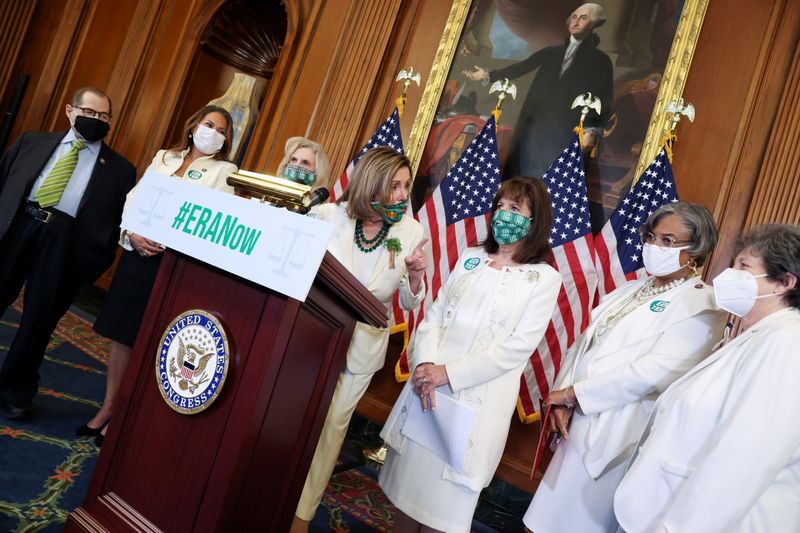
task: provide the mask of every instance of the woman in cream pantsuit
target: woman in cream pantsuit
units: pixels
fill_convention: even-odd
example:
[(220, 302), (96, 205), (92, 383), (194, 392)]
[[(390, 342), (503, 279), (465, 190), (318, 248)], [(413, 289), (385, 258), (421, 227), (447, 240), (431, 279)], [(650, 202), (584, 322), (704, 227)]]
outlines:
[(576, 532), (587, 533), (617, 531), (613, 508), (613, 495), (658, 394), (705, 357), (721, 335), (726, 315), (714, 305), (713, 290), (695, 277), (694, 267), (702, 264), (716, 242), (716, 231), (710, 213), (702, 206), (678, 202), (663, 206), (654, 212), (641, 229), (644, 265), (652, 277), (627, 283), (608, 295), (592, 313), (590, 325), (567, 354), (547, 403), (553, 406), (550, 423), (563, 437), (523, 519), (526, 526), (535, 533)]
[[(327, 249), (389, 309), (394, 291), (399, 291), (401, 308), (415, 309), (425, 296), (423, 277), (427, 262), (421, 248), (426, 243), (421, 225), (411, 217), (405, 215), (411, 179), (409, 159), (391, 149), (383, 147), (370, 150), (359, 160), (346, 190), (336, 204), (320, 205), (312, 211), (318, 218), (332, 222), (336, 226)], [(333, 470), (355, 407), (368, 386), (373, 374), (383, 366), (389, 339), (389, 328), (376, 328), (358, 322), (347, 353), (346, 367), (340, 375), (296, 512), (291, 531), (305, 531), (316, 511)], [(394, 240), (402, 249), (396, 253), (392, 264), (391, 253), (384, 244)]]
[[(378, 483), (398, 510), (394, 520), (394, 531), (442, 530), (468, 532), (481, 490), (489, 484), (501, 459), (519, 391), (520, 377), (531, 354), (543, 337), (561, 288), (561, 275), (544, 261), (550, 250), (548, 240), (552, 215), (546, 188), (540, 180), (514, 179), (503, 183), (496, 195), (492, 207), (492, 232), (482, 248), (469, 248), (462, 254), (417, 331), (413, 356), (416, 365), (412, 378), (407, 382), (386, 423), (382, 435), (390, 448)], [(477, 412), (476, 420), (469, 437), (463, 465), (454, 467), (402, 433), (409, 410), (422, 400), (424, 410), (434, 406), (438, 395), (448, 395)]]
[(800, 531), (800, 332), (800, 227), (785, 225), (760, 226), (741, 240), (733, 268), (722, 272), (713, 282), (718, 305), (742, 318), (742, 332), (670, 386), (657, 401), (636, 454), (615, 495), (614, 508), (621, 527), (627, 532), (728, 533), (736, 532), (795, 533)]

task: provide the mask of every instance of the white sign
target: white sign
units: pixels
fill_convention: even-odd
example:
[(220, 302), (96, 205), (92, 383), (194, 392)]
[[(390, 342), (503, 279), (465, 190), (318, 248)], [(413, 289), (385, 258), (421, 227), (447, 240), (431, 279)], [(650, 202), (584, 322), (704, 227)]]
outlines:
[(129, 231), (142, 235), (163, 245), (301, 301), (306, 298), (320, 265), (333, 229), (333, 224), (265, 204), (257, 203), (206, 187), (194, 185), (149, 170), (137, 184), (131, 205), (127, 205), (121, 226)]

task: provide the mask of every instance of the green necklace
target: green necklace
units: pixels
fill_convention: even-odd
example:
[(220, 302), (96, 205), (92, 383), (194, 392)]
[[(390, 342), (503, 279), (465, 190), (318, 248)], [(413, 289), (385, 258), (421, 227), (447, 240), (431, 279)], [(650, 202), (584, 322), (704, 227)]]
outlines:
[(371, 239), (367, 239), (363, 230), (363, 223), (359, 218), (356, 222), (355, 231), (355, 243), (359, 250), (365, 253), (370, 253), (379, 248), (388, 235), (389, 225), (385, 223), (376, 235), (376, 236)]

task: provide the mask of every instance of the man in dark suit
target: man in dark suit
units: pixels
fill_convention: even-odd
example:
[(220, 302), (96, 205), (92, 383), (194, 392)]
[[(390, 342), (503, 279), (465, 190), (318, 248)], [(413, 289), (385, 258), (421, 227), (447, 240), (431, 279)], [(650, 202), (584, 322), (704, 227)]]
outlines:
[(34, 413), (32, 400), (38, 389), (38, 371), (51, 334), (76, 295), (82, 283), (95, 281), (114, 261), (122, 210), (126, 195), (135, 183), (135, 168), (131, 163), (102, 142), (109, 129), (112, 102), (103, 91), (93, 88), (84, 88), (77, 91), (65, 112), (72, 126), (68, 132), (23, 133), (0, 160), (0, 313), (17, 298), (24, 283), (24, 309), (19, 327), (0, 371), (0, 406), (8, 419), (29, 419)]
[(563, 44), (542, 49), (520, 62), (501, 69), (488, 71), (479, 67), (463, 73), (470, 79), (489, 82), (506, 78), (515, 79), (538, 69), (526, 97), (514, 134), (513, 148), (507, 160), (505, 174), (541, 177), (572, 136), (572, 129), (579, 123), (580, 109), (570, 109), (575, 97), (588, 91), (601, 100), (602, 116), (590, 112), (585, 122), (584, 149), (593, 146), (610, 116), (613, 94), (613, 68), (609, 56), (597, 48), (599, 41), (593, 30), (605, 22), (604, 10), (598, 4), (586, 3), (576, 9), (567, 20), (567, 28), (570, 34)]

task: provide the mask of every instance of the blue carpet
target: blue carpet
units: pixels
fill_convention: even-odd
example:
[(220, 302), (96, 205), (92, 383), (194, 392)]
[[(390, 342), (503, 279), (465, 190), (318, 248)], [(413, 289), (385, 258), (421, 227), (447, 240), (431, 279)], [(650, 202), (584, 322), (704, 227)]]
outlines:
[[(38, 412), (34, 420), (22, 422), (0, 419), (0, 531), (61, 531), (68, 513), (82, 502), (94, 467), (98, 451), (91, 439), (74, 437), (74, 430), (93, 416), (101, 402), (105, 385), (105, 365), (84, 352), (98, 353), (105, 350), (104, 341), (91, 335), (88, 321), (70, 313), (59, 325), (49, 346), (44, 363), (41, 368), (40, 392), (34, 400)], [(17, 327), (20, 316), (16, 309), (8, 308), (0, 321), (0, 363), (4, 359)], [(75, 330), (82, 332), (82, 336), (72, 335)]]

